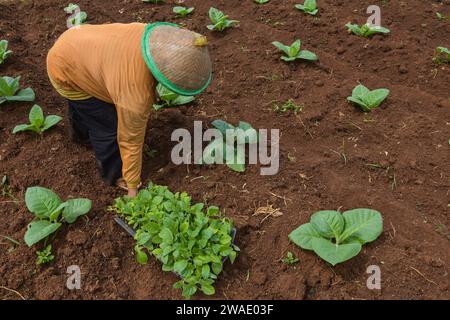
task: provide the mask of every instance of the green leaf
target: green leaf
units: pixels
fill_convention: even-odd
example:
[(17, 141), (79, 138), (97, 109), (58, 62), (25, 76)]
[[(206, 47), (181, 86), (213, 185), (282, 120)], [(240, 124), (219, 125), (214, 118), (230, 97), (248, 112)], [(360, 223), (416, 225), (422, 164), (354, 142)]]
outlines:
[(300, 226), (294, 230), (289, 234), (289, 239), (294, 243), (300, 247), (307, 250), (313, 250), (312, 243), (313, 239), (317, 238), (321, 238), (321, 235), (316, 231), (311, 223), (307, 223)]
[(325, 210), (327, 211), (320, 211), (313, 214), (311, 218), (311, 223), (313, 227), (321, 236), (329, 239), (334, 238), (338, 238), (344, 229), (344, 220), (342, 216), (339, 212), (335, 211), (331, 211)]
[(188, 265), (188, 261), (186, 260), (179, 260), (175, 262), (173, 268), (174, 272), (180, 274), (185, 270)]
[(201, 286), (201, 291), (206, 295), (213, 295), (215, 294), (215, 290), (213, 286), (209, 284), (203, 283)]
[(210, 216), (216, 216), (220, 214), (220, 211), (218, 207), (214, 206), (209, 206), (211, 207), (208, 207), (207, 211), (207, 215)]
[(236, 172), (245, 172), (245, 152), (239, 152), (238, 149), (236, 149), (234, 155), (234, 159), (230, 159), (230, 161), (229, 162), (227, 158), (227, 166)]
[(190, 299), (197, 291), (197, 287), (194, 285), (187, 285), (183, 287), (183, 295), (186, 299)]
[(310, 51), (307, 50), (303, 50), (298, 53), (297, 58), (311, 61), (315, 61), (319, 59), (318, 58), (316, 54)]
[(35, 95), (34, 91), (30, 88), (25, 88), (27, 89), (23, 89), (18, 92), (17, 95), (11, 96), (5, 96), (6, 100), (11, 101), (34, 101), (35, 99)]
[(223, 137), (225, 138), (227, 134), (227, 130), (234, 130), (235, 128), (234, 126), (222, 120), (216, 120), (211, 123), (211, 124), (222, 133)]
[(50, 115), (46, 117), (42, 128), (42, 131), (45, 131), (49, 129), (55, 125), (62, 120), (62, 117), (55, 115)]
[(172, 244), (173, 242), (173, 235), (169, 228), (164, 227), (161, 231), (160, 230), (159, 236), (165, 243)]
[(361, 251), (362, 245), (358, 242), (337, 245), (333, 243), (329, 240), (321, 238), (314, 238), (312, 241), (313, 251), (318, 255), (324, 260), (328, 262), (334, 266), (339, 263), (341, 263), (350, 259), (357, 255)]
[(148, 260), (148, 256), (143, 250), (138, 247), (135, 248), (136, 255), (136, 259), (138, 263), (143, 265), (147, 264)]
[(352, 97), (360, 100), (364, 101), (365, 97), (370, 93), (370, 90), (368, 88), (361, 84), (359, 84), (353, 89), (352, 93)]
[(176, 106), (183, 105), (187, 104), (195, 100), (195, 97), (193, 96), (183, 96), (179, 95), (176, 99), (173, 100), (172, 104)]
[(71, 199), (67, 201), (67, 206), (64, 208), (63, 213), (64, 220), (68, 223), (74, 223), (80, 215), (81, 216), (87, 214), (90, 210), (92, 206), (92, 204), (91, 200), (83, 198), (79, 198), (77, 199)]
[(37, 220), (39, 221), (34, 221), (29, 224), (26, 232), (24, 238), (25, 243), (30, 247), (48, 236), (56, 231), (61, 225), (61, 223), (52, 223), (48, 221), (44, 220)]
[(365, 99), (366, 105), (367, 105), (372, 109), (377, 107), (386, 99), (390, 92), (388, 89), (376, 89), (367, 94), (366, 98)]
[(383, 221), (380, 213), (376, 210), (368, 209), (361, 208), (347, 211), (343, 213), (343, 217), (345, 222), (345, 229), (341, 236), (341, 242), (347, 239), (352, 238), (356, 238), (363, 244), (376, 240), (383, 231)]
[(36, 131), (36, 128), (34, 126), (26, 124), (22, 124), (15, 126), (13, 130), (13, 134), (14, 134), (25, 131)]
[(290, 54), (290, 47), (285, 45), (280, 42), (276, 41), (272, 42), (272, 44), (280, 50), (284, 52), (287, 56), (291, 57)]
[(348, 100), (357, 104), (366, 112), (370, 112), (371, 110), (366, 104), (365, 102), (360, 100), (360, 99), (353, 97), (347, 97), (347, 101)]
[(25, 197), (25, 202), (27, 207), (30, 212), (34, 213), (37, 217), (42, 218), (49, 218), (51, 213), (55, 211), (62, 202), (58, 195), (52, 191), (48, 189), (40, 187), (31, 187), (26, 190)]
[(202, 277), (206, 279), (210, 277), (210, 268), (209, 264), (204, 264), (201, 271)]
[(36, 128), (40, 128), (43, 124), (45, 120), (44, 115), (42, 109), (39, 105), (35, 104), (31, 109), (29, 113), (29, 118), (30, 124), (35, 126)]

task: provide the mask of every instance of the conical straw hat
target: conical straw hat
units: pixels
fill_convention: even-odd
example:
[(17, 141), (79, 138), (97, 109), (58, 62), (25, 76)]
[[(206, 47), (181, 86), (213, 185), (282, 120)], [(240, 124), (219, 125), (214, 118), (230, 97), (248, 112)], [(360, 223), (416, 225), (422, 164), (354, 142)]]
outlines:
[(212, 69), (206, 38), (194, 32), (181, 28), (175, 24), (163, 22), (158, 22), (146, 26), (142, 40), (142, 45), (143, 55), (146, 63), (156, 80), (169, 89), (180, 95), (190, 96), (197, 95), (207, 88), (211, 81), (212, 75)]

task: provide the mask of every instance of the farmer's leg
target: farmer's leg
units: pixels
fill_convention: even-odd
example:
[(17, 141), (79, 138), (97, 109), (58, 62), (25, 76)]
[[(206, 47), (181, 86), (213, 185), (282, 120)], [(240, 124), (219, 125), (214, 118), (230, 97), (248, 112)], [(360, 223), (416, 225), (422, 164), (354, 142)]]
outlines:
[(79, 144), (85, 145), (89, 145), (89, 134), (88, 129), (83, 123), (80, 116), (76, 110), (76, 106), (79, 102), (68, 100), (68, 117), (70, 125), (69, 130), (69, 134), (72, 141)]
[(117, 114), (114, 105), (95, 98), (79, 101), (72, 101), (74, 109), (81, 119), (83, 125), (88, 128), (89, 138), (94, 150), (99, 169), (104, 180), (110, 184), (114, 184), (117, 179), (121, 177), (122, 165), (117, 138)]

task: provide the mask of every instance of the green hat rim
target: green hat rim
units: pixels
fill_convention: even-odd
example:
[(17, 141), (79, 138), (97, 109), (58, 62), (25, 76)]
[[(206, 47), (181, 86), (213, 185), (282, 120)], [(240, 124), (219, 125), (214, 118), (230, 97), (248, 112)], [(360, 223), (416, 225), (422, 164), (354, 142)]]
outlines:
[(212, 74), (210, 74), (209, 78), (203, 87), (199, 89), (195, 90), (187, 90), (180, 88), (167, 78), (159, 69), (156, 65), (150, 52), (149, 45), (149, 40), (151, 33), (156, 27), (164, 25), (169, 26), (180, 27), (176, 24), (167, 22), (155, 22), (157, 23), (148, 24), (145, 28), (143, 35), (141, 44), (143, 57), (146, 63), (152, 74), (156, 79), (160, 83), (172, 91), (180, 95), (187, 96), (192, 96), (197, 95), (204, 91), (210, 84), (212, 80)]

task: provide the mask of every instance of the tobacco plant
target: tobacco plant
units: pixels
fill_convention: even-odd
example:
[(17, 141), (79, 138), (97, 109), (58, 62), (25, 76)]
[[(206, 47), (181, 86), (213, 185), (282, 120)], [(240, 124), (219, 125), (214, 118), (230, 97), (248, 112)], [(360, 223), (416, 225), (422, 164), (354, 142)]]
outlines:
[(377, 239), (382, 232), (383, 228), (383, 221), (380, 213), (374, 210), (361, 208), (347, 211), (342, 214), (337, 211), (321, 211), (317, 212), (311, 216), (310, 222), (302, 225), (289, 234), (289, 239), (294, 243), (304, 249), (313, 251), (324, 260), (328, 262), (334, 266), (350, 259), (359, 254), (364, 244), (371, 242)]
[(245, 144), (256, 144), (259, 138), (257, 132), (248, 122), (240, 121), (238, 126), (236, 127), (222, 120), (216, 120), (211, 123), (220, 132), (220, 137), (213, 140), (204, 150), (202, 159), (204, 164), (225, 163), (231, 170), (238, 172), (244, 172), (246, 168), (245, 163)]
[(10, 50), (8, 50), (8, 41), (6, 40), (0, 40), (0, 65), (3, 64), (7, 57), (12, 54), (12, 51)]
[(365, 37), (369, 37), (379, 33), (383, 34), (387, 34), (391, 32), (390, 31), (389, 29), (384, 27), (366, 24), (365, 24), (360, 27), (360, 26), (356, 24), (349, 23), (345, 25), (348, 29), (350, 33), (351, 32), (359, 36)]
[(49, 243), (43, 250), (37, 251), (36, 252), (37, 258), (36, 263), (37, 265), (41, 265), (46, 264), (54, 260), (54, 256), (52, 253), (52, 247)]
[(211, 206), (205, 209), (203, 203), (192, 204), (191, 199), (186, 192), (173, 193), (166, 187), (150, 183), (148, 188), (141, 190), (135, 198), (130, 198), (126, 196), (116, 199), (114, 204), (110, 209), (123, 217), (130, 226), (136, 230), (135, 238), (136, 242), (135, 249), (137, 261), (142, 264), (146, 264), (148, 260), (147, 251), (158, 259), (162, 264), (162, 270), (173, 272), (179, 275), (181, 279), (174, 284), (174, 288), (182, 289), (183, 296), (188, 299), (199, 290), (208, 295), (213, 295), (215, 291), (213, 284), (222, 270), (225, 259), (229, 259), (233, 263), (239, 250), (233, 243), (232, 233), (233, 227), (231, 220), (223, 217), (218, 208)]
[(317, 4), (316, 0), (305, 0), (303, 5), (301, 4), (296, 4), (295, 7), (297, 9), (311, 15), (315, 15), (318, 13), (319, 9), (317, 8)]
[(35, 97), (35, 93), (31, 88), (21, 89), (19, 82), (21, 77), (19, 76), (15, 78), (5, 76), (0, 78), (0, 104), (9, 101), (34, 101)]
[(85, 23), (87, 19), (87, 13), (81, 10), (78, 4), (75, 4), (71, 3), (66, 7), (65, 6), (64, 11), (68, 14), (74, 14), (76, 15), (69, 17), (68, 22), (72, 25), (79, 25)]
[(437, 47), (435, 51), (435, 54), (433, 58), (433, 62), (434, 62), (437, 64), (442, 64), (446, 63), (449, 64), (450, 62), (450, 51), (448, 48), (442, 47)]
[(176, 6), (173, 8), (173, 12), (179, 17), (185, 17), (193, 12), (196, 9), (193, 7), (189, 7), (189, 8), (181, 6)]
[(212, 23), (212, 24), (207, 26), (208, 29), (211, 30), (223, 31), (228, 28), (235, 26), (235, 25), (240, 22), (236, 20), (229, 20), (227, 15), (226, 15), (221, 11), (213, 7), (211, 7), (209, 11), (209, 17)]
[(377, 107), (386, 99), (390, 92), (388, 89), (378, 89), (371, 91), (365, 86), (360, 84), (354, 88), (352, 92), (352, 96), (347, 97), (347, 101), (348, 100), (355, 103), (365, 112), (369, 112), (373, 109)]
[(318, 60), (318, 57), (313, 52), (306, 50), (300, 50), (301, 48), (301, 40), (297, 40), (290, 46), (288, 46), (281, 43), (277, 41), (271, 43), (277, 48), (285, 53), (285, 55), (280, 58), (285, 61), (289, 62), (293, 61), (297, 59), (302, 59), (312, 61)]
[(179, 95), (168, 89), (164, 86), (162, 84), (158, 84), (156, 89), (161, 103), (157, 104), (154, 104), (153, 107), (155, 110), (159, 110), (163, 108), (178, 106), (182, 105), (187, 104), (195, 100), (195, 96), (185, 96)]
[(55, 115), (50, 115), (46, 117), (44, 115), (42, 109), (39, 105), (34, 105), (31, 109), (29, 113), (29, 118), (30, 124), (21, 124), (16, 126), (13, 130), (14, 134), (19, 132), (28, 131), (32, 131), (41, 134), (55, 125), (62, 120), (62, 117)]

